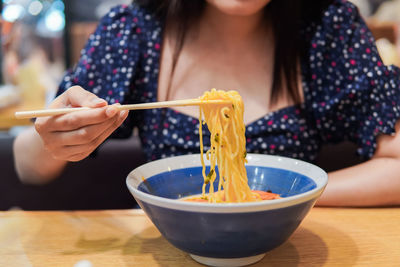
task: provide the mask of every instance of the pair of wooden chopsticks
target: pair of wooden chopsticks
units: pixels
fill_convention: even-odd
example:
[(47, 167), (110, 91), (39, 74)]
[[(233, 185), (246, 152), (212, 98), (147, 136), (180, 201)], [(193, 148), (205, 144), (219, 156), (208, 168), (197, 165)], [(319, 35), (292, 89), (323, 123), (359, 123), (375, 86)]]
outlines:
[[(188, 106), (210, 104), (230, 104), (230, 101), (222, 100), (208, 100), (206, 101), (198, 99), (184, 99), (186, 100), (163, 101), (159, 102), (143, 103), (139, 104), (117, 105), (115, 107), (120, 110), (136, 110), (143, 109), (162, 108), (178, 106)], [(88, 107), (78, 107), (76, 108), (68, 108), (52, 109), (48, 109), (25, 111), (20, 111), (15, 113), (15, 117), (19, 119), (33, 118), (38, 117), (52, 116), (64, 114), (77, 111), (88, 110), (93, 109)]]

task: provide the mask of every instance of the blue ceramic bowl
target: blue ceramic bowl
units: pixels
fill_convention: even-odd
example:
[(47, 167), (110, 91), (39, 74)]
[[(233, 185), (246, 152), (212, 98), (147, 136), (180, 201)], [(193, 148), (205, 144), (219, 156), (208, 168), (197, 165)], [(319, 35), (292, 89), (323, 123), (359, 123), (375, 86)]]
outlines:
[(215, 204), (179, 201), (179, 198), (201, 193), (203, 181), (201, 173), (200, 154), (195, 154), (162, 159), (145, 164), (132, 171), (127, 178), (127, 185), (130, 191), (140, 206), (167, 240), (176, 247), (189, 253), (195, 260), (204, 264), (218, 266), (238, 266), (250, 264), (262, 259), (266, 252), (275, 248), (285, 242), (299, 225), (323, 191), (327, 183), (327, 174), (320, 167), (298, 160), (276, 156), (253, 154), (247, 154), (248, 164), (246, 165), (249, 185), (252, 189), (265, 191), (270, 190), (281, 195), (283, 199), (269, 200), (259, 202), (243, 203)]

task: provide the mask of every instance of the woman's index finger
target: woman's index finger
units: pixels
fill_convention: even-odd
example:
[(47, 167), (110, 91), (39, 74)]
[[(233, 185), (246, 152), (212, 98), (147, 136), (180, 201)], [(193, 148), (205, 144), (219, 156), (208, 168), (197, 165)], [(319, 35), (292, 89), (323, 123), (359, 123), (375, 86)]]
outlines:
[(74, 130), (90, 125), (98, 124), (104, 122), (109, 119), (113, 117), (119, 111), (115, 107), (111, 106), (105, 106), (107, 107), (94, 108), (92, 109), (73, 112), (67, 114), (51, 117), (50, 117), (48, 122), (50, 126), (51, 125), (49, 130), (54, 131), (69, 131)]

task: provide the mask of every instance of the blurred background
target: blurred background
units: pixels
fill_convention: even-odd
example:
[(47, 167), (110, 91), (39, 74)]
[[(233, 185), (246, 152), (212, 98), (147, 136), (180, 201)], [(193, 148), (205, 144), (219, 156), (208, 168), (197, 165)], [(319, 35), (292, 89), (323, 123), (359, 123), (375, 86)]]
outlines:
[[(32, 120), (15, 120), (14, 113), (18, 110), (41, 109), (53, 98), (65, 70), (72, 67), (78, 60), (80, 52), (89, 36), (94, 30), (99, 19), (113, 6), (120, 4), (129, 4), (132, 0), (0, 0), (0, 45), (0, 184), (0, 210), (8, 209), (16, 206), (26, 209), (73, 209), (118, 208), (130, 207), (134, 204), (124, 185), (125, 175), (134, 167), (133, 163), (139, 154), (134, 151), (138, 148), (137, 140), (108, 142), (102, 149), (107, 151), (97, 156), (97, 161), (87, 159), (71, 167), (62, 178), (46, 186), (36, 187), (21, 185), (17, 178), (13, 166), (12, 143), (19, 131), (32, 124)], [(400, 0), (351, 0), (357, 5), (372, 31), (382, 58), (385, 64), (394, 64), (400, 66)], [(127, 163), (120, 162), (114, 166), (124, 165), (125, 169), (112, 169), (107, 153), (119, 156), (113, 158)], [(72, 201), (70, 195), (78, 186), (81, 190), (80, 200)], [(121, 181), (110, 186), (108, 173), (113, 173)], [(344, 156), (334, 161), (339, 165), (343, 163), (350, 164), (355, 163)], [(106, 191), (114, 202), (101, 203)], [(87, 195), (93, 185), (97, 184), (98, 194)], [(74, 176), (86, 175), (85, 181)], [(106, 164), (99, 164), (99, 160), (104, 160)], [(121, 196), (118, 200), (115, 195)], [(86, 200), (83, 205), (82, 198)]]
[(53, 96), (65, 70), (71, 67), (77, 62), (80, 52), (88, 37), (94, 30), (99, 19), (114, 5), (130, 3), (130, 0), (87, 0), (83, 1), (73, 0), (1, 0), (1, 38), (0, 61), (1, 65), (0, 80), (0, 129), (6, 129), (19, 124), (30, 124), (29, 120), (23, 121), (16, 121), (8, 116), (13, 113), (14, 108), (9, 109), (10, 113), (3, 109), (12, 106), (25, 109), (42, 108)]

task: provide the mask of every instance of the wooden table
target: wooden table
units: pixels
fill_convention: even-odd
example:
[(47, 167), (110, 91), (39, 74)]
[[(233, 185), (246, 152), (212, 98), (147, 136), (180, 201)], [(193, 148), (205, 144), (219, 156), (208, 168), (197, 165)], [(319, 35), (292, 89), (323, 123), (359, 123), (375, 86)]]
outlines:
[[(202, 266), (192, 260), (190, 256), (169, 244), (162, 236), (141, 210), (122, 210), (106, 211), (50, 212), (36, 212), (14, 211), (0, 212), (0, 266), (93, 266)], [(356, 209), (314, 208), (287, 242), (267, 254), (262, 261), (252, 266), (400, 266), (400, 208)], [(88, 261), (92, 264), (85, 265)]]

